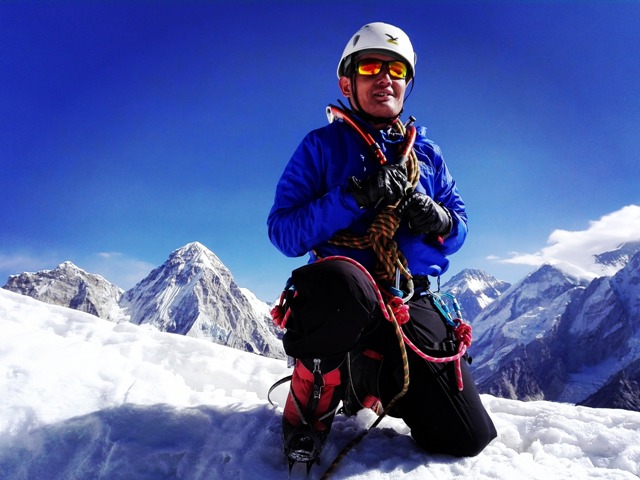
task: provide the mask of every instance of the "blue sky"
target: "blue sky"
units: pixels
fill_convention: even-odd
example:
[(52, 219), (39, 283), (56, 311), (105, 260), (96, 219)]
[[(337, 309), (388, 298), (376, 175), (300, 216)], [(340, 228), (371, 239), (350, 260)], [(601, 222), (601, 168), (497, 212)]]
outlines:
[(285, 259), (267, 239), (266, 220), (279, 174), (304, 134), (326, 123), (325, 106), (340, 97), (334, 70), (348, 38), (364, 23), (378, 20), (398, 25), (408, 33), (418, 54), (416, 86), (404, 109), (429, 129), (430, 137), (439, 144), (468, 206), (470, 229), (467, 243), (454, 257), (446, 278), (464, 268), (481, 268), (512, 283), (562, 249), (549, 247), (573, 238), (593, 238), (592, 230), (607, 238), (601, 246), (640, 238), (640, 159), (640, 55), (640, 2), (344, 2), (330, 1), (250, 2), (156, 2), (1, 2), (0, 12), (0, 285), (10, 274), (53, 268), (66, 259), (127, 289), (164, 261), (173, 250), (195, 240), (209, 247), (231, 270), (237, 283), (269, 301), (277, 296), (291, 269), (304, 263), (305, 258)]

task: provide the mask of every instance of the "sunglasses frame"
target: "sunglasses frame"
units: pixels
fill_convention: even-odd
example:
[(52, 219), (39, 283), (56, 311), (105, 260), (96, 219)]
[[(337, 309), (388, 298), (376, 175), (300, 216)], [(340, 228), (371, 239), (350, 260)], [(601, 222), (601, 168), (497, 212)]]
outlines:
[[(409, 68), (406, 63), (400, 60), (392, 60), (386, 61), (374, 58), (364, 58), (356, 61), (355, 66), (355, 70), (358, 75), (368, 77), (376, 76), (386, 68), (386, 70), (389, 74), (391, 78), (398, 80), (407, 79), (409, 72)], [(361, 63), (372, 64), (377, 64), (381, 67), (374, 73), (361, 73), (360, 68)], [(404, 76), (400, 77), (394, 74), (391, 68), (391, 64), (395, 64), (396, 63), (402, 65), (405, 72)]]

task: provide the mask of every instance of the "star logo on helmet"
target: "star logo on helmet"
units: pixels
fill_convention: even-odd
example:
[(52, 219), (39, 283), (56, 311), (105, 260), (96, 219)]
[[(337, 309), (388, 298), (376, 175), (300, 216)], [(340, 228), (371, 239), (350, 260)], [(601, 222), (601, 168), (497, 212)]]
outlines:
[(391, 35), (387, 33), (386, 36), (389, 37), (387, 41), (389, 43), (396, 45), (398, 45), (398, 37), (394, 37)]

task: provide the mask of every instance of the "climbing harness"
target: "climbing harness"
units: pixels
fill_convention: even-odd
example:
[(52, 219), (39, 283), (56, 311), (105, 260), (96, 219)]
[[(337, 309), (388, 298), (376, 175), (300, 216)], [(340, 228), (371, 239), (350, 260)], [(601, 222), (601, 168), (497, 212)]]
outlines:
[[(458, 351), (455, 355), (447, 357), (433, 357), (426, 354), (410, 341), (400, 326), (408, 322), (410, 318), (408, 305), (396, 296), (390, 296), (386, 303), (378, 285), (364, 266), (349, 257), (339, 256), (331, 256), (318, 261), (339, 260), (346, 261), (358, 267), (365, 275), (371, 283), (376, 293), (377, 298), (384, 315), (385, 319), (393, 323), (401, 353), (403, 368), (403, 388), (385, 407), (374, 423), (345, 446), (322, 476), (320, 480), (326, 480), (336, 470), (339, 463), (355, 445), (359, 443), (371, 430), (377, 427), (382, 420), (395, 405), (397, 401), (405, 395), (408, 390), (410, 380), (409, 371), (409, 365), (405, 345), (409, 346), (416, 354), (425, 360), (436, 363), (456, 362), (456, 376), (459, 390), (463, 389), (460, 361), (471, 342), (471, 327), (462, 320), (461, 315), (454, 319), (445, 305), (438, 307), (439, 311), (446, 312), (445, 317), (448, 323), (453, 326), (459, 344)], [(456, 313), (460, 314), (460, 309), (455, 297), (450, 294), (444, 294), (455, 301)]]

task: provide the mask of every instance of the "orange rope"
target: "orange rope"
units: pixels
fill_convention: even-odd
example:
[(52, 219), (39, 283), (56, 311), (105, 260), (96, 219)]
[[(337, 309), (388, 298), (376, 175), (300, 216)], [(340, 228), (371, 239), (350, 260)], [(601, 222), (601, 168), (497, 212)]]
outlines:
[[(397, 268), (401, 265), (403, 274), (410, 279), (406, 258), (398, 248), (394, 236), (400, 224), (400, 220), (395, 211), (395, 205), (391, 205), (382, 209), (375, 218), (364, 236), (359, 236), (346, 231), (339, 231), (328, 241), (333, 244), (359, 249), (371, 248), (375, 253), (377, 261), (374, 270), (375, 277), (379, 280), (383, 280), (390, 284), (394, 283)], [(408, 179), (414, 189), (417, 185), (420, 175), (417, 156), (411, 148), (407, 153), (407, 169)], [(398, 120), (392, 126), (403, 135), (407, 134), (406, 127)]]

